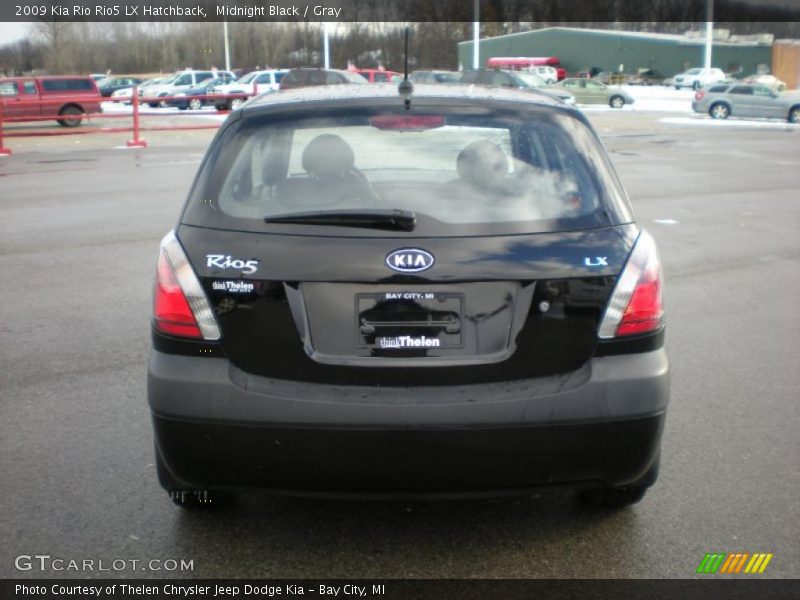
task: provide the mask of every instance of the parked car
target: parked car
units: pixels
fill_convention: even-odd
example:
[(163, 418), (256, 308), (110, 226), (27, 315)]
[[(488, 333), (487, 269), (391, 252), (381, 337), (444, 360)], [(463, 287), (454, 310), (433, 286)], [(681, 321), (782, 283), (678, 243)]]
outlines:
[(745, 82), (759, 84), (768, 88), (774, 92), (782, 92), (786, 90), (786, 83), (773, 75), (769, 74), (762, 74), (760, 75), (754, 75), (749, 77), (744, 80)]
[(625, 83), (629, 85), (644, 85), (648, 86), (657, 85), (664, 85), (665, 76), (658, 71), (653, 69), (645, 69), (629, 75), (626, 79)]
[(100, 93), (103, 97), (111, 97), (114, 92), (126, 88), (130, 88), (134, 85), (138, 85), (143, 82), (141, 78), (133, 77), (112, 77), (102, 80), (98, 85)]
[(459, 83), (461, 77), (461, 73), (457, 72), (442, 70), (416, 70), (409, 75), (409, 79), (412, 83), (427, 84), (455, 84)]
[[(127, 88), (122, 88), (115, 91), (111, 94), (111, 99), (117, 102), (124, 102), (125, 104), (129, 104), (133, 94), (133, 87), (125, 87)], [(137, 84), (138, 94), (141, 98), (145, 89), (151, 86), (163, 84), (171, 78), (168, 77), (161, 78), (152, 78), (141, 82)]]
[(800, 123), (800, 96), (779, 94), (762, 85), (736, 82), (716, 85), (709, 88), (697, 91), (692, 102), (692, 108), (695, 112), (708, 114), (714, 119), (726, 119), (730, 116), (739, 117), (772, 118), (785, 119), (792, 123)]
[(676, 75), (672, 79), (672, 85), (677, 89), (684, 87), (689, 87), (696, 90), (706, 85), (725, 81), (726, 77), (725, 73), (719, 68), (693, 68)]
[(576, 78), (567, 78), (555, 86), (568, 92), (575, 97), (575, 102), (579, 104), (604, 104), (614, 108), (622, 108), (625, 104), (634, 104), (634, 98), (621, 88), (612, 86), (608, 86), (594, 79)]
[(394, 77), (402, 77), (402, 74), (397, 72), (383, 69), (371, 69), (367, 68), (365, 69), (359, 68), (351, 71), (357, 73), (363, 77), (370, 83), (387, 83), (392, 82)]
[(285, 90), (303, 87), (348, 84), (364, 84), (368, 83), (364, 77), (351, 71), (344, 70), (313, 68), (296, 68), (289, 71), (283, 78), (280, 83), (280, 90)]
[(668, 395), (668, 363), (664, 348), (661, 269), (653, 238), (640, 228), (599, 138), (582, 112), (547, 95), (503, 88), (416, 85), (409, 96), (390, 86), (336, 86), (317, 89), (288, 91), (256, 97), (225, 122), (209, 148), (174, 230), (163, 238), (157, 262), (147, 391), (155, 435), (155, 466), (160, 483), (178, 506), (214, 505), (232, 491), (251, 488), (298, 495), (418, 497), (527, 494), (543, 488), (578, 488), (589, 503), (616, 506), (637, 502), (656, 478)]
[(88, 76), (44, 76), (36, 77), (0, 78), (0, 103), (4, 117), (19, 120), (29, 119), (36, 120), (42, 117), (51, 117), (64, 127), (74, 127), (80, 125), (84, 114), (100, 113), (102, 100), (94, 80)]
[(167, 106), (176, 107), (182, 110), (199, 110), (205, 106), (214, 106), (217, 100), (213, 96), (212, 90), (217, 86), (221, 86), (229, 82), (229, 79), (222, 77), (204, 81), (196, 86), (175, 94), (172, 100), (167, 101)]
[(460, 80), (459, 84), (473, 84), (494, 87), (507, 87), (536, 92), (557, 98), (567, 103), (574, 103), (574, 96), (565, 90), (554, 86), (550, 86), (543, 80), (533, 73), (521, 71), (494, 69), (477, 69), (464, 71)]
[(235, 109), (245, 102), (248, 97), (258, 94), (278, 91), (283, 76), (289, 71), (286, 69), (270, 69), (251, 72), (232, 82), (228, 82), (222, 85), (217, 85), (212, 88), (212, 93), (227, 96), (240, 95), (235, 97), (221, 98), (215, 101), (215, 107), (219, 110), (230, 110)]
[(529, 67), (525, 72), (532, 73), (538, 76), (548, 84), (556, 83), (559, 79), (557, 69), (551, 66), (537, 66), (533, 67)]
[(628, 76), (627, 74), (618, 72), (601, 71), (590, 79), (606, 85), (613, 85), (617, 86), (626, 83)]
[(187, 70), (178, 72), (164, 83), (151, 85), (144, 89), (142, 95), (142, 101), (154, 108), (158, 106), (167, 106), (167, 102), (162, 99), (171, 96), (179, 92), (183, 92), (209, 79), (218, 78), (226, 78), (232, 81), (236, 78), (231, 72), (227, 71), (201, 70), (197, 71), (193, 70)]
[(96, 74), (91, 74), (90, 77), (96, 82), (98, 82), (102, 80), (107, 78), (108, 76), (107, 74), (95, 73)]

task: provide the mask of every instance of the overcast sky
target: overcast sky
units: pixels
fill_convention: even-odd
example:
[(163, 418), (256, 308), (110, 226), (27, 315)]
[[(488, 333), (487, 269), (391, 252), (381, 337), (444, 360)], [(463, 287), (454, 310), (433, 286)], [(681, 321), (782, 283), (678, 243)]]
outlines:
[(18, 23), (0, 22), (0, 45), (14, 41), (25, 36), (27, 32), (28, 23)]

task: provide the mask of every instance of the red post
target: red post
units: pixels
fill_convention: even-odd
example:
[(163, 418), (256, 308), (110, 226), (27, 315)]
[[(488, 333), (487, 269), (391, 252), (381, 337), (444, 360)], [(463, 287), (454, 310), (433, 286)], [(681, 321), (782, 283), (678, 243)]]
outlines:
[(130, 147), (147, 148), (147, 142), (139, 137), (139, 101), (138, 86), (134, 85), (132, 89), (133, 124), (133, 139), (126, 142), (126, 146)]
[(4, 147), (3, 140), (3, 105), (0, 101), (0, 156), (8, 156), (12, 154), (11, 149)]

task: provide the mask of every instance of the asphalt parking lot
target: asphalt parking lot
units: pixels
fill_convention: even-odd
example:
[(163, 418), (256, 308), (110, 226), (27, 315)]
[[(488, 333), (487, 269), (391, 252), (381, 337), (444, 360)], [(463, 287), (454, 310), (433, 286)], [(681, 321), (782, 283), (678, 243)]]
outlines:
[[(773, 552), (765, 577), (800, 578), (800, 403), (798, 227), (800, 223), (800, 127), (750, 127), (745, 123), (714, 127), (665, 122), (663, 113), (589, 112), (633, 200), (640, 223), (655, 235), (664, 262), (667, 286), (668, 347), (673, 371), (671, 404), (664, 440), (661, 478), (642, 503), (620, 512), (587, 511), (568, 494), (494, 502), (387, 503), (304, 500), (245, 495), (235, 507), (222, 512), (185, 512), (171, 504), (156, 482), (145, 388), (151, 286), (158, 240), (172, 227), (212, 132), (153, 133), (147, 150), (113, 150), (125, 137), (96, 136), (18, 141), (12, 157), (0, 159), (0, 336), (0, 499), (0, 577), (107, 576), (420, 578), (457, 577), (691, 577), (706, 552)], [(133, 570), (80, 573), (14, 569), (15, 556), (45, 554), (66, 559), (193, 559), (193, 572)]]

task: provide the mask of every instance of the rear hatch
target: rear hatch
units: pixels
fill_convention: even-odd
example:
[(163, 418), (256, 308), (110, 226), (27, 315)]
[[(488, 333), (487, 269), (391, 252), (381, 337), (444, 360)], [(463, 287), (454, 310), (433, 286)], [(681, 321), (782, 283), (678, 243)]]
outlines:
[(409, 115), (392, 106), (331, 107), (314, 115), (252, 114), (232, 124), (215, 140), (188, 202), (177, 234), (220, 323), (222, 349), (234, 366), (249, 374), (289, 380), (357, 385), (438, 385), (523, 379), (575, 371), (596, 352), (598, 326), (617, 275), (621, 272), (638, 232), (602, 148), (585, 122), (571, 114), (527, 107), (523, 111), (482, 106), (471, 110), (432, 103)]

